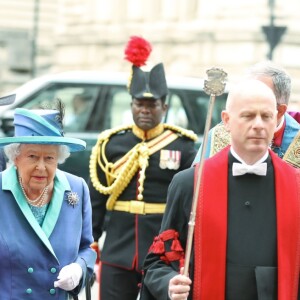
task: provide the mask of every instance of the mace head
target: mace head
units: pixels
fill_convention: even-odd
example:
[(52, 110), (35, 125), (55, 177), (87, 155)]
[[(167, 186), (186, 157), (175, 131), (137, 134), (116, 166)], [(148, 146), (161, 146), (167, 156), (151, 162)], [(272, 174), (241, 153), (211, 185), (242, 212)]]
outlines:
[(211, 68), (206, 71), (207, 75), (207, 80), (204, 81), (204, 91), (209, 95), (217, 96), (222, 95), (225, 89), (227, 78), (227, 73), (221, 69), (219, 68)]

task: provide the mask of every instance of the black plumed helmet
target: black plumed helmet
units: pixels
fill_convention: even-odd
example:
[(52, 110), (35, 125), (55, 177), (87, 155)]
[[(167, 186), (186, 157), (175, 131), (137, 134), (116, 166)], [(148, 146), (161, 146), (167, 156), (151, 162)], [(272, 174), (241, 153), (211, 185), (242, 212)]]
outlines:
[(168, 94), (167, 82), (166, 81), (164, 67), (162, 63), (157, 64), (150, 70), (145, 71), (141, 67), (145, 65), (148, 58), (152, 50), (152, 47), (150, 43), (144, 39), (136, 36), (132, 36), (126, 46), (125, 51), (125, 59), (129, 61), (133, 64), (132, 71), (130, 79), (128, 83), (128, 88), (129, 92), (133, 98), (138, 99), (160, 99), (164, 97)]
[(166, 81), (164, 67), (162, 63), (159, 63), (152, 68), (149, 72), (144, 71), (140, 68), (132, 65), (132, 77), (131, 82), (129, 86), (129, 92), (133, 98), (139, 99), (150, 98), (156, 99), (160, 99), (164, 97), (168, 94), (167, 82)]

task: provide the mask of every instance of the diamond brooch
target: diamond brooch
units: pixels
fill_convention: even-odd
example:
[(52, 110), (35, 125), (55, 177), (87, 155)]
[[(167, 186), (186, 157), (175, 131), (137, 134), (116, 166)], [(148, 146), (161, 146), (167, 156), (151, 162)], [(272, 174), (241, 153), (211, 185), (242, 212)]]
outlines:
[(78, 194), (75, 192), (70, 192), (67, 194), (67, 198), (68, 204), (73, 206), (73, 207), (78, 204), (79, 200)]

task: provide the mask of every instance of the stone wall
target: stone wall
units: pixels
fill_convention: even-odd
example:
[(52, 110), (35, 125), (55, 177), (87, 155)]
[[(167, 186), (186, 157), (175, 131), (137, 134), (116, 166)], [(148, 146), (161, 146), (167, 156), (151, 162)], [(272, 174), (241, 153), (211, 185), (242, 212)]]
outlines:
[(55, 42), (54, 36), (56, 25), (58, 7), (57, 0), (0, 0), (0, 91), (3, 93), (27, 81), (34, 76), (48, 72), (53, 64), (52, 57), (54, 52)]
[[(261, 28), (264, 25), (269, 25), (270, 13), (267, 0), (245, 0), (241, 1), (231, 0), (118, 0), (40, 0), (40, 28), (38, 36), (37, 74), (79, 69), (114, 71), (128, 71), (131, 65), (123, 59), (124, 46), (131, 35), (140, 35), (152, 42), (153, 50), (150, 59), (151, 63), (164, 62), (167, 74), (203, 77), (206, 69), (218, 65), (228, 72), (230, 81), (236, 81), (247, 67), (266, 58), (269, 48)], [(273, 53), (273, 61), (285, 67), (293, 77), (293, 87), (292, 100), (296, 105), (300, 97), (300, 61), (299, 57), (300, 35), (300, 21), (297, 14), (300, 7), (300, 2), (296, 0), (274, 0), (275, 25), (288, 27), (281, 41)], [(20, 23), (11, 22), (11, 16), (1, 20), (2, 15), (10, 15), (1, 9), (0, 14), (0, 67), (6, 57), (16, 56), (15, 52), (21, 52), (9, 47), (8, 41), (2, 48), (1, 37), (1, 28), (5, 26), (10, 29), (18, 23), (19, 35), (28, 40), (32, 31), (33, 3), (39, 0), (0, 0), (0, 6), (10, 7), (10, 14), (14, 13), (12, 8), (21, 4), (25, 13), (15, 16)], [(14, 64), (23, 70), (23, 74), (28, 68), (28, 45), (22, 42), (24, 46), (23, 61)], [(5, 66), (11, 70), (10, 65)], [(3, 73), (1, 68), (1, 79)]]
[[(167, 74), (175, 74), (205, 77), (205, 70), (212, 66), (220, 66), (228, 72), (231, 81), (236, 81), (247, 67), (258, 61), (266, 59), (269, 47), (261, 28), (264, 25), (269, 25), (270, 15), (268, 1), (254, 0), (237, 1), (233, 0), (222, 1), (218, 0), (203, 1), (199, 0), (115, 0), (81, 1), (70, 0), (65, 2), (64, 10), (60, 16), (59, 24), (64, 24), (64, 27), (56, 37), (55, 60), (54, 70), (76, 69), (80, 68), (113, 71), (125, 71), (129, 69), (129, 64), (123, 60), (123, 53), (124, 47), (130, 35), (140, 35), (148, 39), (153, 45), (153, 52), (150, 59), (153, 63), (163, 61), (166, 67)], [(300, 3), (295, 0), (276, 0), (274, 11), (276, 26), (288, 26), (287, 32), (283, 36), (281, 42), (275, 49), (273, 53), (273, 61), (283, 65), (291, 74), (293, 78), (293, 89), (292, 102), (300, 101), (300, 75), (299, 66), (300, 24), (296, 13), (300, 7)]]

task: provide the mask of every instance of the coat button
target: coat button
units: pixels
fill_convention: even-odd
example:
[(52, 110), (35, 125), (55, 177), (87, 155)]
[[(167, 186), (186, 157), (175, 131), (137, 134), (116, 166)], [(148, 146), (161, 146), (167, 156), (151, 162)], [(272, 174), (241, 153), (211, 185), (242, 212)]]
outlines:
[(32, 293), (32, 289), (30, 288), (29, 287), (26, 291), (27, 294), (31, 294)]
[(50, 289), (50, 291), (49, 291), (51, 295), (54, 295), (56, 293), (55, 289)]
[(57, 271), (57, 269), (53, 267), (50, 269), (51, 273), (56, 273)]
[(33, 273), (34, 269), (31, 267), (29, 267), (27, 271), (29, 272), (27, 273)]

